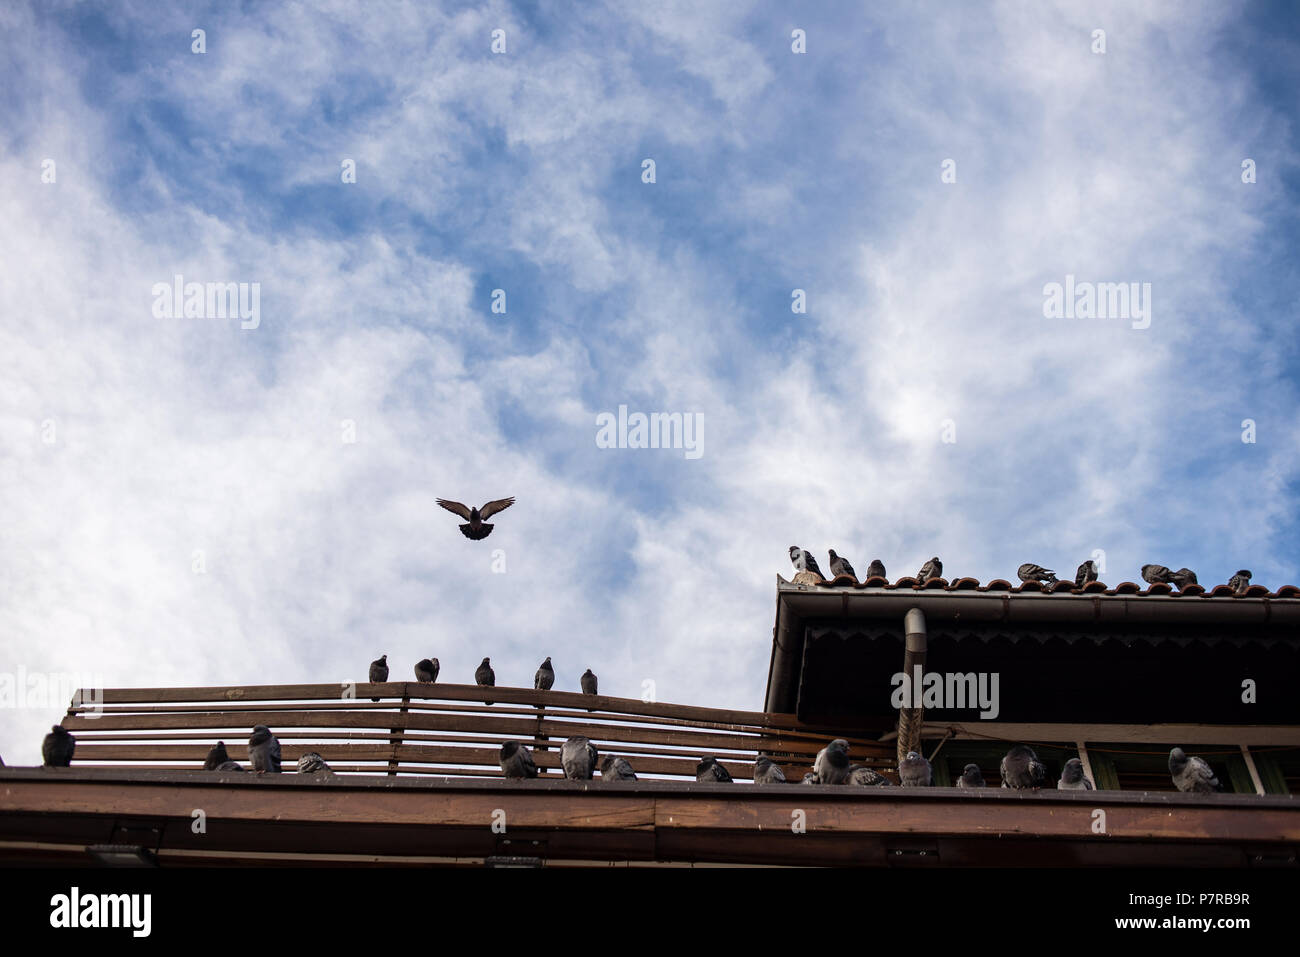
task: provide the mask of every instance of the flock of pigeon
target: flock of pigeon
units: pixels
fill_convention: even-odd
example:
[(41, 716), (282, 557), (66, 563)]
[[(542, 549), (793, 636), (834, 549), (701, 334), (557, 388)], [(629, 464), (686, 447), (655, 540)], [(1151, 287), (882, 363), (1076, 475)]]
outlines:
[[(418, 683), (435, 683), (440, 671), (440, 661), (435, 657), (419, 660), (413, 668)], [(551, 690), (556, 679), (551, 659), (548, 655), (537, 670), (534, 679), (534, 690)], [(370, 683), (383, 683), (388, 681), (390, 672), (386, 654), (370, 663), (368, 675)], [(495, 687), (495, 673), (491, 666), (489, 657), (485, 657), (475, 671), (475, 681), (478, 686)], [(589, 667), (579, 679), (582, 694), (598, 695), (598, 679)], [(377, 702), (380, 698), (371, 698)]]
[[(1181, 591), (1191, 585), (1199, 585), (1195, 572), (1185, 567), (1172, 571), (1164, 565), (1148, 564), (1142, 566), (1141, 573), (1143, 580), (1151, 584), (1173, 584)], [(815, 584), (826, 580), (814, 556), (798, 546), (792, 545), (789, 549), (790, 559), (796, 570), (795, 582), (801, 584)], [(1054, 571), (1034, 563), (1023, 563), (1016, 572), (1022, 582), (1037, 582), (1054, 585), (1058, 580)], [(829, 549), (831, 579), (847, 576), (857, 582), (856, 572), (846, 558)], [(1080, 588), (1098, 579), (1097, 562), (1088, 559), (1077, 567), (1074, 584)], [(915, 577), (921, 584), (942, 577), (943, 564), (936, 556), (925, 562)], [(1237, 597), (1244, 595), (1249, 587), (1252, 574), (1249, 570), (1241, 569), (1227, 583)], [(881, 559), (875, 559), (868, 565), (866, 582), (876, 578), (886, 579), (885, 567)]]

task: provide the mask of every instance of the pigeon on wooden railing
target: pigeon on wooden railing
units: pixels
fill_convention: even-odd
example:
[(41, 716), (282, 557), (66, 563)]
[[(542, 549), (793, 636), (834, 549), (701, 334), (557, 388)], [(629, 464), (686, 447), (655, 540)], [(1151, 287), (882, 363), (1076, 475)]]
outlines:
[(515, 741), (507, 741), (502, 746), (499, 753), (499, 763), (505, 777), (521, 779), (528, 778), (537, 778), (538, 772), (532, 754), (526, 747)]
[[(588, 668), (580, 678), (580, 686), (583, 694), (592, 695), (597, 695), (598, 691), (598, 680), (596, 675)], [(590, 707), (587, 711), (591, 712), (596, 709)]]
[(1026, 583), (1034, 581), (1050, 584), (1058, 582), (1054, 571), (1033, 563), (1024, 563), (1017, 569), (1017, 574), (1021, 581)]
[(1000, 770), (1002, 781), (1002, 787), (1013, 789), (1037, 789), (1041, 787), (1046, 774), (1046, 769), (1033, 750), (1027, 746), (1017, 744), (1001, 760)]
[(248, 743), (249, 762), (252, 770), (261, 773), (281, 773), (281, 747), (278, 740), (265, 725), (256, 725)]
[(1238, 571), (1229, 580), (1228, 584), (1236, 596), (1243, 596), (1249, 588), (1252, 575), (1251, 571), (1243, 569)]
[(516, 500), (512, 497), (490, 501), (480, 508), (470, 508), (459, 502), (441, 499), (436, 500), (438, 505), (449, 511), (466, 519), (467, 523), (459, 526), (460, 530), (465, 537), (475, 541), (486, 538), (494, 528), (494, 524), (485, 524), (483, 521), (511, 506)]
[(818, 784), (837, 785), (845, 783), (850, 773), (850, 765), (848, 752), (849, 746), (845, 739), (835, 739), (819, 752), (814, 760), (813, 771)]
[(986, 783), (979, 766), (973, 763), (968, 763), (965, 767), (961, 776), (958, 778), (956, 786), (959, 788), (986, 788)]
[(1171, 579), (1181, 592), (1189, 585), (1194, 585), (1198, 584), (1197, 575), (1191, 570), (1185, 567), (1171, 573)]
[(852, 766), (845, 782), (850, 785), (882, 787), (887, 786), (892, 786), (892, 782), (887, 778), (874, 770), (863, 766)]
[(50, 767), (69, 767), (75, 750), (75, 738), (64, 728), (60, 725), (53, 725), (50, 733), (44, 737), (42, 747), (43, 766)]
[(1081, 759), (1077, 758), (1070, 758), (1063, 767), (1062, 773), (1057, 785), (1057, 789), (1084, 790), (1093, 790), (1093, 785), (1085, 775)]
[(800, 584), (816, 584), (824, 581), (824, 577), (814, 556), (809, 552), (795, 545), (788, 547), (791, 561), (796, 570), (793, 583)]
[(223, 741), (218, 741), (216, 745), (209, 751), (204, 764), (204, 770), (215, 770), (221, 765), (229, 761), (230, 759)]
[(715, 782), (729, 783), (733, 780), (729, 772), (714, 757), (703, 757), (697, 765), (696, 771), (697, 783)]
[(916, 751), (909, 751), (905, 757), (899, 764), (899, 771), (900, 782), (903, 787), (928, 787), (932, 785), (932, 769), (929, 761)]
[(1151, 584), (1168, 584), (1172, 583), (1172, 573), (1168, 567), (1162, 565), (1152, 564), (1142, 565), (1141, 574), (1142, 579)]
[(607, 755), (601, 761), (600, 767), (602, 780), (638, 780), (629, 762), (621, 756)]
[(213, 770), (221, 772), (244, 772), (244, 768), (236, 762), (232, 760), (229, 760), (222, 763)]
[[(495, 683), (495, 675), (493, 670), (490, 665), (490, 659), (486, 656), (475, 671), (475, 681), (478, 686), (494, 687)], [(492, 703), (485, 700), (486, 706)]]
[(875, 577), (886, 578), (886, 568), (883, 562), (879, 559), (873, 559), (869, 565), (867, 571), (867, 580)]
[(417, 682), (422, 683), (435, 683), (440, 669), (440, 664), (438, 658), (426, 658), (417, 662), (414, 669)]
[(806, 772), (801, 782), (802, 785), (816, 785), (817, 783), (816, 775), (812, 772)]
[(551, 662), (551, 658), (548, 656), (538, 669), (535, 675), (535, 690), (550, 690), (554, 684), (555, 674)]
[(917, 575), (917, 579), (920, 584), (924, 584), (931, 579), (942, 578), (943, 565), (939, 558), (936, 556), (924, 564)]
[(786, 779), (781, 768), (764, 755), (758, 757), (755, 763), (753, 775), (753, 780), (756, 785), (779, 784), (786, 783)]
[(1173, 783), (1180, 792), (1211, 793), (1224, 791), (1221, 783), (1208, 764), (1199, 757), (1186, 755), (1182, 748), (1176, 747), (1171, 750), (1168, 763)]
[(561, 747), (561, 763), (565, 778), (573, 780), (591, 780), (599, 758), (598, 752), (586, 736), (573, 736), (566, 740)]
[(317, 774), (334, 776), (334, 772), (318, 752), (307, 752), (300, 757), (297, 764), (299, 774)]
[(1076, 572), (1075, 581), (1076, 587), (1081, 587), (1098, 580), (1098, 574), (1096, 562), (1090, 559), (1079, 565)]
[[(369, 681), (372, 683), (382, 683), (388, 681), (389, 668), (386, 662), (386, 654), (371, 663), (369, 669)], [(372, 701), (377, 703), (380, 699), (373, 696)]]
[(832, 577), (838, 577), (846, 575), (856, 581), (856, 575), (852, 566), (846, 558), (837, 555), (834, 549), (829, 549), (830, 562), (829, 566)]

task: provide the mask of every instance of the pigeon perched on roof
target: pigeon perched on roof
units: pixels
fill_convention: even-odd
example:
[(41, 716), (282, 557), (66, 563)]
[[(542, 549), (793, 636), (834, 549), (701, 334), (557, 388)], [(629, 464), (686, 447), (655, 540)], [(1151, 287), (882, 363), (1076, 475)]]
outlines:
[(1221, 783), (1208, 764), (1199, 757), (1186, 755), (1182, 748), (1176, 747), (1171, 750), (1168, 763), (1173, 783), (1182, 792), (1212, 793), (1224, 791)]
[(818, 783), (815, 774), (812, 772), (806, 772), (803, 777), (802, 781), (800, 783), (803, 785), (814, 785)]
[(265, 725), (256, 725), (249, 739), (248, 750), (250, 765), (253, 770), (260, 773), (281, 773), (281, 747), (278, 740)]
[(1236, 596), (1241, 596), (1245, 594), (1250, 585), (1252, 574), (1249, 570), (1242, 569), (1237, 571), (1229, 580), (1228, 584)]
[(1154, 564), (1142, 565), (1141, 574), (1142, 579), (1151, 584), (1170, 584), (1172, 581), (1172, 573), (1168, 567)]
[(887, 778), (874, 770), (863, 766), (851, 766), (845, 783), (849, 785), (864, 786), (892, 786), (892, 782)]
[(982, 788), (986, 787), (986, 783), (978, 766), (973, 763), (966, 764), (962, 774), (957, 781), (957, 788)]
[(414, 669), (417, 682), (422, 683), (432, 683), (436, 682), (440, 668), (440, 661), (436, 658), (426, 658), (417, 662)]
[(786, 779), (781, 768), (764, 755), (758, 757), (755, 763), (753, 775), (754, 784), (760, 785), (786, 783)]
[(847, 741), (843, 739), (835, 739), (819, 752), (814, 760), (813, 771), (819, 784), (843, 784), (847, 780), (850, 770)]
[(1177, 586), (1180, 591), (1184, 590), (1188, 585), (1199, 584), (1195, 572), (1185, 567), (1176, 571), (1171, 573), (1172, 582)]
[(555, 674), (551, 662), (551, 658), (548, 656), (535, 673), (535, 690), (550, 690), (554, 684)]
[(221, 772), (244, 772), (244, 768), (236, 762), (232, 760), (227, 760), (216, 767), (215, 770)]
[(886, 568), (883, 562), (879, 559), (873, 559), (869, 565), (867, 571), (867, 580), (877, 577), (882, 578), (886, 578)]
[(1046, 769), (1033, 750), (1026, 745), (1015, 745), (1002, 759), (1000, 769), (1003, 787), (1013, 789), (1038, 789), (1043, 783), (1046, 773)]
[(1033, 563), (1024, 563), (1017, 569), (1017, 574), (1022, 582), (1036, 581), (1046, 583), (1053, 583), (1057, 581), (1054, 571)]
[(561, 748), (561, 762), (565, 777), (574, 780), (591, 780), (599, 760), (598, 752), (586, 736), (572, 736), (565, 741)]
[[(372, 683), (380, 683), (387, 682), (389, 673), (389, 668), (386, 662), (386, 654), (371, 662), (369, 669), (369, 681)], [(374, 697), (370, 700), (377, 702), (381, 699)]]
[(939, 558), (935, 556), (924, 564), (918, 573), (917, 578), (918, 582), (923, 584), (931, 579), (942, 577), (943, 565)]
[(1098, 580), (1098, 574), (1096, 562), (1090, 559), (1079, 565), (1076, 572), (1075, 581), (1076, 586), (1081, 588), (1087, 584)]
[(318, 752), (307, 752), (300, 757), (297, 764), (298, 774), (319, 774), (333, 776), (334, 772)]
[[(588, 668), (580, 678), (580, 685), (582, 693), (593, 696), (598, 694), (598, 680), (596, 675)], [(588, 708), (589, 712), (594, 711), (594, 708)]]
[(1057, 789), (1092, 790), (1093, 786), (1084, 773), (1082, 762), (1079, 758), (1070, 758), (1063, 767), (1062, 773), (1057, 785)]
[(846, 558), (837, 555), (834, 549), (829, 549), (830, 564), (829, 566), (832, 577), (848, 576), (856, 581), (856, 574), (851, 564)]
[(230, 760), (229, 756), (223, 741), (218, 741), (216, 745), (209, 751), (204, 764), (204, 770), (215, 770), (222, 764)]
[(796, 571), (793, 581), (797, 584), (815, 584), (825, 580), (814, 556), (800, 547), (792, 545), (789, 549), (790, 558)]
[(42, 747), (43, 767), (69, 767), (75, 750), (75, 738), (61, 725), (55, 724), (52, 728), (51, 732), (44, 737)]
[(714, 757), (703, 757), (697, 765), (697, 782), (718, 782), (729, 783), (733, 780), (729, 772)]
[(909, 751), (904, 759), (900, 761), (898, 770), (900, 778), (900, 782), (903, 787), (927, 787), (932, 785), (932, 769), (929, 761), (916, 751)]
[[(490, 665), (490, 659), (486, 656), (475, 671), (475, 680), (477, 685), (481, 686), (494, 687), (495, 683), (495, 677), (494, 672)], [(491, 704), (491, 702), (485, 702), (485, 704)]]
[(600, 767), (602, 780), (638, 780), (630, 764), (624, 757), (613, 755), (606, 755), (601, 760)]
[(458, 502), (437, 498), (437, 504), (445, 509), (466, 519), (468, 523), (458, 526), (465, 537), (474, 540), (480, 540), (486, 538), (494, 528), (494, 524), (484, 524), (485, 520), (511, 506), (516, 500), (512, 497), (490, 501), (480, 508), (469, 508)]
[(515, 741), (507, 741), (502, 746), (499, 753), (499, 763), (505, 778), (537, 778), (538, 772), (533, 757), (529, 749)]

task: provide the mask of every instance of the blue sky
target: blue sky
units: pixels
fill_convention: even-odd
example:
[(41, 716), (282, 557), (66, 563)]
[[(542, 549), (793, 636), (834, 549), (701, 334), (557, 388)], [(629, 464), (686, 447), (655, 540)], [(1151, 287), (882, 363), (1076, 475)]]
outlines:
[[(1292, 4), (651, 4), (214, 4), (173, 11), (131, 4), (7, 4), (0, 12), (4, 270), (0, 270), (0, 672), (96, 674), (109, 686), (309, 682), (356, 678), (382, 652), (402, 677), (421, 656), (440, 656), (444, 680), (466, 681), (489, 654), (502, 684), (525, 684), (548, 654), (566, 690), (591, 666), (607, 693), (637, 696), (650, 679), (660, 700), (758, 709), (769, 657), (775, 574), (790, 575), (786, 547), (837, 548), (860, 568), (880, 556), (896, 578), (938, 553), (950, 574), (1010, 578), (1023, 560), (1067, 571), (1103, 548), (1108, 583), (1136, 579), (1144, 562), (1191, 567), (1210, 585), (1247, 566), (1268, 587), (1300, 582), (1297, 215), (1300, 14)], [(705, 454), (596, 447), (596, 415), (619, 408), (703, 415)], [(260, 283), (262, 321), (154, 317), (150, 288), (180, 272), (190, 281)], [(1153, 321), (1044, 319), (1043, 286), (1065, 280), (1151, 283)], [(0, 756), (29, 762), (62, 706), (17, 708), (0, 717)], [(519, 499), (484, 543), (464, 540), (435, 497), (478, 503), (507, 494)], [(791, 313), (793, 289), (806, 290), (808, 313)], [(206, 30), (206, 53), (191, 53), (192, 29)], [(507, 314), (490, 312), (496, 288), (507, 291)], [(793, 29), (806, 30), (807, 53), (791, 52)], [(356, 161), (357, 182), (340, 182), (343, 160)], [(656, 161), (656, 183), (641, 182), (643, 159)]]

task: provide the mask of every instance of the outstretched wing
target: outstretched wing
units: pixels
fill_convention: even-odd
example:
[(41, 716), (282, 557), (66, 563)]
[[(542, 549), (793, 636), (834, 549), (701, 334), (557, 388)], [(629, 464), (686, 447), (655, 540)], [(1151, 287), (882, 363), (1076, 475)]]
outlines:
[[(514, 503), (515, 499), (511, 497), (503, 499), (491, 501), (487, 503), (479, 510), (481, 519), (485, 520), (509, 507)], [(463, 512), (464, 517), (469, 518), (468, 512)], [(464, 505), (459, 507), (463, 509)], [(440, 499), (440, 504), (443, 504)]]
[(471, 517), (470, 510), (464, 504), (453, 501), (441, 499), (437, 499), (437, 504), (445, 509), (458, 515), (468, 521)]

